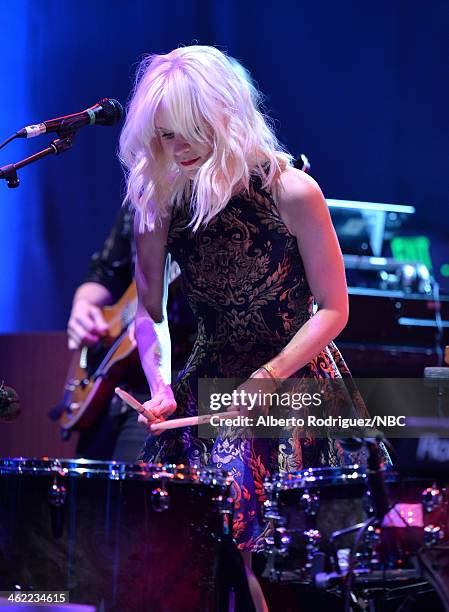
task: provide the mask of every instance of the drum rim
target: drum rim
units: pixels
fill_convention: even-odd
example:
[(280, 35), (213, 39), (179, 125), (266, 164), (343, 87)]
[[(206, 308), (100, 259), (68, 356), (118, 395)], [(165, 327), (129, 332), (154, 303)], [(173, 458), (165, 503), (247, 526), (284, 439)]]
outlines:
[(201, 484), (227, 486), (231, 484), (233, 479), (231, 473), (225, 470), (213, 467), (189, 466), (182, 464), (153, 464), (142, 462), (130, 463), (115, 461), (105, 461), (85, 459), (56, 458), (42, 457), (15, 457), (13, 458), (0, 458), (0, 475), (13, 474), (22, 474), (39, 476), (52, 474), (64, 477), (91, 478), (105, 478), (113, 480), (159, 480), (183, 482), (187, 484)]
[(329, 466), (306, 469), (288, 473), (282, 473), (276, 474), (265, 481), (265, 488), (268, 492), (274, 489), (281, 490), (307, 489), (312, 487), (339, 486), (361, 485), (365, 486), (367, 476), (365, 468), (355, 464), (350, 466), (329, 467)]
[[(287, 473), (277, 473), (266, 479), (264, 483), (265, 492), (270, 492), (274, 490), (289, 490), (317, 488), (329, 486), (349, 486), (359, 485), (366, 486), (368, 472), (366, 467), (356, 464), (349, 466), (338, 466), (334, 467), (326, 466), (314, 468), (309, 468)], [(397, 471), (386, 466), (383, 470), (386, 484), (405, 483), (418, 483), (432, 480), (418, 477), (410, 477), (402, 475)]]

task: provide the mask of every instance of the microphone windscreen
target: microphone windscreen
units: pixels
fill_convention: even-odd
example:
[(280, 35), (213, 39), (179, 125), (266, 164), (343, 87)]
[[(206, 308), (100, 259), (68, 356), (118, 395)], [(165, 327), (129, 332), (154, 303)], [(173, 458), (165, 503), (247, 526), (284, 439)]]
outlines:
[(114, 99), (106, 98), (100, 100), (98, 104), (101, 106), (101, 111), (97, 114), (95, 122), (96, 124), (109, 126), (119, 122), (124, 116), (124, 111), (122, 106), (120, 102)]

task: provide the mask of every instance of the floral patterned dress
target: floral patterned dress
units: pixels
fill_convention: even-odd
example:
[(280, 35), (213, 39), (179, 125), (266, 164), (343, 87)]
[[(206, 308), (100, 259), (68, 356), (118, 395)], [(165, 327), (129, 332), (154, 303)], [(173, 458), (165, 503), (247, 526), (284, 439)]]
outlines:
[[(187, 226), (190, 219), (188, 202), (174, 209), (166, 247), (181, 268), (185, 293), (197, 321), (198, 335), (187, 363), (173, 386), (178, 408), (173, 418), (197, 415), (198, 378), (245, 378), (280, 352), (298, 330), (312, 315), (313, 300), (295, 237), (291, 235), (281, 218), (271, 195), (262, 189), (260, 177), (252, 177), (249, 193), (232, 198), (224, 209), (205, 226), (193, 233)], [(192, 465), (213, 465), (231, 471), (234, 477), (235, 510), (233, 532), (238, 545), (243, 550), (255, 551), (262, 547), (267, 528), (262, 519), (263, 481), (270, 474), (326, 465), (336, 466), (353, 463), (355, 458), (343, 450), (335, 439), (296, 435), (294, 429), (281, 438), (271, 439), (252, 438), (240, 430), (226, 429), (214, 440), (200, 439), (196, 427), (168, 431), (157, 437), (149, 437), (139, 459), (152, 462), (186, 463)], [(366, 416), (366, 409), (336, 346), (332, 342), (310, 363), (295, 374), (295, 378), (346, 379), (351, 416)]]

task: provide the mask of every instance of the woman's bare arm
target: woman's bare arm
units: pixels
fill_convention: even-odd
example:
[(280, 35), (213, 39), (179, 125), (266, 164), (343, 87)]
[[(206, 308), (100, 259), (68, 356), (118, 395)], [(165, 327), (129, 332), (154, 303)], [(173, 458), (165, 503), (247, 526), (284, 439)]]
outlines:
[(171, 373), (171, 347), (166, 308), (167, 302), (168, 274), (170, 258), (166, 251), (166, 246), (169, 224), (169, 219), (165, 219), (152, 230), (139, 233), (138, 228), (138, 216), (136, 213), (135, 228), (135, 238), (137, 253), (135, 277), (138, 297), (135, 334), (142, 365), (151, 390), (151, 400), (145, 404), (146, 409), (153, 413), (155, 417), (166, 417), (176, 409), (176, 405), (170, 385)]
[(277, 203), (281, 216), (290, 232), (296, 237), (310, 289), (318, 305), (318, 311), (298, 331), (280, 353), (270, 360), (280, 379), (286, 378), (315, 358), (345, 327), (348, 317), (348, 297), (343, 259), (337, 237), (331, 221), (329, 210), (319, 186), (312, 178), (298, 170), (291, 168), (282, 175), (280, 192)]

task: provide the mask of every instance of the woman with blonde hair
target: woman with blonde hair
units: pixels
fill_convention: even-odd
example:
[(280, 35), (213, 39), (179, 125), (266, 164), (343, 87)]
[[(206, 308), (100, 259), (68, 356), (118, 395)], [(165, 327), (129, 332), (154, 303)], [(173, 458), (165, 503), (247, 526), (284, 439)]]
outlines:
[[(334, 378), (349, 374), (333, 340), (347, 324), (348, 302), (342, 255), (322, 192), (314, 180), (292, 166), (292, 157), (280, 147), (267, 117), (261, 112), (261, 97), (243, 66), (215, 48), (195, 45), (148, 57), (142, 62), (120, 141), (120, 155), (127, 172), (127, 200), (136, 208), (137, 282), (139, 301), (135, 330), (142, 362), (151, 390), (151, 400), (145, 403), (152, 422), (197, 414), (197, 383), (200, 378), (238, 378), (257, 379), (275, 388), (278, 378)], [(199, 439), (195, 428), (166, 431), (142, 451), (142, 460), (216, 465), (233, 471), (236, 503), (234, 535), (241, 551), (259, 551), (266, 535), (260, 513), (264, 478), (269, 473), (322, 465), (336, 465), (345, 460), (335, 440), (300, 439), (297, 435), (285, 440), (262, 440), (230, 432), (212, 442)], [(172, 388), (170, 380), (170, 344), (166, 312), (166, 273), (171, 255), (181, 268), (185, 291), (198, 325), (198, 335), (189, 360)], [(314, 301), (319, 306), (315, 314), (311, 313)], [(363, 412), (363, 405), (353, 410)]]

